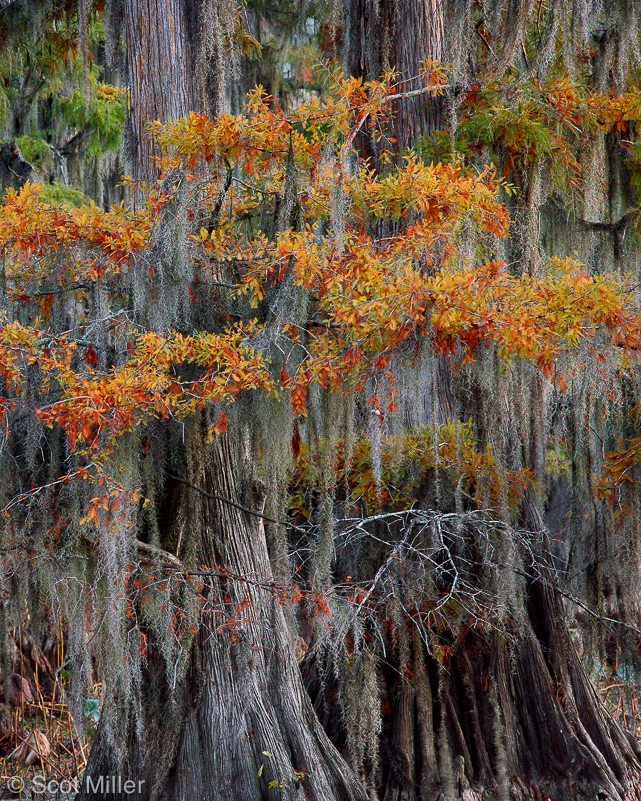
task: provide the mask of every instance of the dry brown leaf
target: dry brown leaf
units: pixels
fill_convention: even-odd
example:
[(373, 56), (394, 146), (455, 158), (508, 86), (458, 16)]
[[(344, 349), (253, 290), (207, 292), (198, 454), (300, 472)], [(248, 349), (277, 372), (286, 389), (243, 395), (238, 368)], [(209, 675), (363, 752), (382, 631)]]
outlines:
[(48, 738), (42, 733), (38, 731), (33, 731), (29, 736), (26, 741), (21, 743), (7, 758), (16, 761), (23, 767), (28, 767), (35, 763), (42, 756), (47, 756), (50, 752), (50, 744)]

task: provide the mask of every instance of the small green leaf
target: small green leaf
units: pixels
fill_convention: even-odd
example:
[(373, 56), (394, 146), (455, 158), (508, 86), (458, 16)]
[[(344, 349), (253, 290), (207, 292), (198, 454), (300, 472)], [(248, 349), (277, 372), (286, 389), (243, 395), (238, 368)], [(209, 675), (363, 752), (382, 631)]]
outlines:
[(90, 718), (97, 723), (100, 718), (100, 703), (98, 699), (86, 699), (84, 711), (86, 716)]

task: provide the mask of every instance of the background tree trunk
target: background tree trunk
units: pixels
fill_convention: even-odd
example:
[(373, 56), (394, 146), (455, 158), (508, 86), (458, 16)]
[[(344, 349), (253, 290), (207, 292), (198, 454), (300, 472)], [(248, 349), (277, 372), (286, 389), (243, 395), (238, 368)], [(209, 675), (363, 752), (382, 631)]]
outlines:
[[(527, 563), (522, 572), (531, 573), (508, 616), (505, 629), (473, 625), (463, 633), (442, 635), (446, 650), (436, 659), (419, 636), (411, 636), (411, 652), (391, 634), (385, 656), (386, 667), (378, 678), (383, 722), (379, 753), (382, 775), (365, 775), (368, 786), (376, 786), (383, 801), (423, 801), (427, 799), (553, 799), (559, 801), (600, 798), (621, 801), (641, 797), (641, 753), (638, 743), (612, 720), (591, 686), (573, 647), (555, 576), (543, 551), (542, 502), (530, 495), (524, 502), (522, 526), (533, 533), (528, 547), (537, 553), (540, 564)], [(468, 43), (445, 41), (445, 14), (469, 13), (457, 4), (405, 0), (398, 4), (361, 0), (344, 5), (346, 35), (344, 57), (347, 73), (368, 80), (379, 78), (386, 69), (395, 68), (409, 90), (422, 59), (445, 57)], [(499, 411), (500, 425), (514, 430), (520, 451), (516, 461), (530, 468), (542, 487), (547, 432), (541, 424), (546, 411), (540, 376), (528, 390), (526, 418), (517, 422)], [(450, 127), (444, 104), (419, 97), (398, 101), (392, 131), (398, 151), (413, 146), (415, 139), (439, 127)], [(439, 357), (433, 380), (439, 400), (434, 425), (456, 418), (467, 419), (467, 398), (457, 395), (451, 370), (444, 357)], [(318, 682), (319, 672), (311, 655), (304, 669), (319, 715), (330, 731), (340, 730), (328, 701), (332, 694)], [(491, 441), (508, 464), (515, 454), (503, 453), (500, 433), (482, 430), (484, 420), (474, 416), (479, 439)], [(375, 140), (363, 134), (362, 148), (375, 166), (380, 167)], [(520, 48), (521, 29), (510, 30), (508, 22), (497, 38), (514, 36)], [(504, 399), (489, 396), (484, 402), (496, 408)], [(357, 580), (371, 582), (371, 575), (357, 575)]]
[[(422, 67), (429, 58), (440, 62), (444, 57), (444, 3), (437, 0), (402, 0), (398, 3), (391, 0), (358, 0), (344, 5), (344, 17), (346, 30), (344, 60), (347, 73), (368, 80), (380, 79), (385, 71), (392, 69), (397, 73), (401, 91), (419, 88), (422, 84), (418, 77)], [(440, 101), (424, 96), (419, 96), (396, 101), (394, 108), (393, 136), (401, 149), (407, 147), (418, 137), (439, 126), (439, 119), (442, 105)], [(373, 140), (369, 144), (376, 155), (376, 146)]]
[(156, 120), (163, 122), (184, 117), (191, 111), (202, 110), (196, 100), (194, 48), (198, 35), (196, 12), (199, 4), (181, 0), (167, 0), (166, 4), (153, 0), (125, 0), (123, 9), (126, 45), (126, 63), (127, 79), (130, 96), (130, 109), (125, 136), (128, 172), (135, 181), (151, 181), (157, 177), (158, 171), (154, 158), (158, 156), (158, 151), (150, 146), (147, 124)]

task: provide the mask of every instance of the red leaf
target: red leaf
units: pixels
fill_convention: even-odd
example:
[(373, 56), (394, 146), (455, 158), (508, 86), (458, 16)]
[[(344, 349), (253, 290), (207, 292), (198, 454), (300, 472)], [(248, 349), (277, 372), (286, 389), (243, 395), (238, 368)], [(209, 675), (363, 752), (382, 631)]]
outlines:
[(89, 365), (95, 365), (97, 362), (97, 356), (92, 346), (88, 346), (85, 351), (84, 358), (85, 362)]

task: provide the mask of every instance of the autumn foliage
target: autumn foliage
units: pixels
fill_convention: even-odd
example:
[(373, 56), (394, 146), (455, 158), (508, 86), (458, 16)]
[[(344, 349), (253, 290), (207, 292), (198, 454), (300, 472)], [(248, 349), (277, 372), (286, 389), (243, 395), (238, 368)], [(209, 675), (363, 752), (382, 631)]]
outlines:
[[(312, 99), (288, 117), (258, 89), (249, 97), (246, 114), (212, 120), (197, 114), (153, 129), (163, 155), (164, 179), (147, 189), (147, 201), (134, 211), (123, 207), (110, 210), (51, 208), (35, 184), (6, 196), (0, 226), (3, 267), (4, 318), (0, 330), (1, 408), (5, 442), (15, 415), (33, 414), (46, 426), (58, 426), (66, 433), (71, 451), (82, 451), (98, 465), (123, 433), (138, 430), (152, 419), (185, 418), (208, 404), (218, 411), (211, 435), (225, 430), (225, 409), (242, 391), (256, 391), (288, 399), (296, 415), (305, 415), (308, 389), (313, 382), (345, 394), (363, 389), (372, 375), (386, 372), (393, 384), (395, 358), (401, 346), (426, 340), (435, 352), (471, 362), (480, 348), (493, 347), (504, 362), (519, 358), (531, 361), (563, 391), (568, 376), (558, 368), (558, 354), (579, 349), (601, 359), (619, 359), (638, 352), (641, 317), (626, 277), (589, 274), (579, 263), (553, 260), (541, 275), (516, 274), (494, 257), (493, 244), (510, 226), (503, 199), (514, 189), (490, 167), (479, 174), (460, 160), (427, 164), (412, 153), (380, 175), (355, 162), (352, 151), (360, 130), (378, 131), (396, 90), (389, 80), (371, 84), (341, 79), (325, 100)], [(147, 330), (131, 312), (132, 283), (143, 280), (153, 294), (159, 283), (151, 256), (159, 228), (179, 199), (187, 208), (184, 251), (191, 268), (190, 303), (216, 306), (217, 318), (209, 331)], [(640, 105), (632, 98), (579, 97), (566, 83), (538, 89), (545, 100), (537, 115), (555, 113), (562, 131), (580, 126), (623, 126)], [(99, 294), (112, 348), (100, 354), (82, 332), (92, 324), (84, 309)], [(306, 319), (273, 312), (277, 289), (285, 287), (305, 298)], [(484, 244), (472, 260), (461, 257), (460, 239), (473, 233)], [(478, 126), (495, 95), (472, 96), (473, 121)], [(425, 75), (425, 95), (439, 93), (445, 78), (433, 66)], [(376, 409), (395, 410), (394, 389), (387, 398), (369, 397)], [(266, 344), (277, 341), (282, 358), (276, 369)], [(528, 159), (523, 137), (511, 147), (515, 158)], [(562, 132), (550, 152), (563, 148)]]

